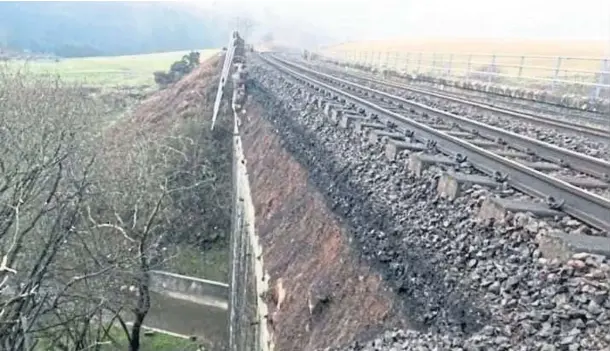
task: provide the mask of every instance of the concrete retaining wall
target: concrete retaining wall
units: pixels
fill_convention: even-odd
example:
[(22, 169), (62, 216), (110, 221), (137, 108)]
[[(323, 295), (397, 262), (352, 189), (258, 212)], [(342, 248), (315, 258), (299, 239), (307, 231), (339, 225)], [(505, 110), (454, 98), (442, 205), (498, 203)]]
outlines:
[(151, 284), (150, 289), (155, 292), (162, 294), (168, 295), (175, 298), (187, 300), (194, 302), (227, 310), (229, 291), (227, 284), (173, 273), (161, 271), (151, 271)]

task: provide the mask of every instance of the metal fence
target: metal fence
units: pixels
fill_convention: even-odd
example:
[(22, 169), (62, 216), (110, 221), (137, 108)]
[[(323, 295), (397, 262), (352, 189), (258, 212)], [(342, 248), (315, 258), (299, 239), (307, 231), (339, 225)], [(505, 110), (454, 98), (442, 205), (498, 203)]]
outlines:
[(229, 298), (229, 351), (258, 351), (260, 342), (260, 327), (257, 316), (256, 280), (252, 260), (253, 252), (248, 233), (250, 223), (247, 218), (245, 205), (241, 196), (242, 190), (238, 189), (240, 185), (239, 165), (235, 165), (234, 170), (236, 174), (234, 180), (236, 185), (235, 194), (232, 237), (231, 242), (231, 278)]
[(267, 326), (267, 307), (262, 295), (268, 290), (267, 281), (264, 277), (262, 250), (259, 244), (255, 233), (254, 212), (246, 168), (242, 162), (244, 158), (237, 121), (235, 127), (233, 175), (233, 182), (234, 206), (230, 252), (231, 265), (229, 299), (229, 351), (268, 351), (270, 347), (270, 338)]
[[(254, 209), (251, 196), (241, 140), (239, 133), (238, 112), (241, 108), (236, 101), (240, 96), (234, 92), (238, 89), (245, 89), (242, 77), (237, 74), (233, 76), (232, 86), (234, 90), (232, 107), (234, 118), (233, 158), (233, 203), (232, 226), (230, 244), (229, 310), (229, 334), (228, 347), (229, 351), (269, 351), (269, 336), (267, 328), (267, 311), (263, 296), (267, 289), (267, 279), (264, 279), (262, 251), (255, 232)], [(231, 41), (228, 52), (235, 53), (244, 62), (244, 41)], [(239, 47), (231, 48), (235, 44)]]
[(597, 98), (602, 97), (610, 97), (610, 58), (518, 55), (498, 54), (478, 54), (454, 53), (382, 51), (325, 51), (317, 54), (323, 58), (382, 69), (389, 69), (411, 74), (427, 74), (469, 80), (476, 80), (491, 83), (514, 85), (547, 90), (563, 93), (574, 93)]
[(225, 55), (222, 69), (214, 105), (213, 110), (212, 122), (211, 129), (213, 130), (215, 126), (215, 121), (216, 121), (223, 95), (233, 64), (235, 58), (236, 52), (243, 54), (244, 50), (243, 45), (243, 40), (239, 36), (238, 31), (233, 31), (230, 38)]

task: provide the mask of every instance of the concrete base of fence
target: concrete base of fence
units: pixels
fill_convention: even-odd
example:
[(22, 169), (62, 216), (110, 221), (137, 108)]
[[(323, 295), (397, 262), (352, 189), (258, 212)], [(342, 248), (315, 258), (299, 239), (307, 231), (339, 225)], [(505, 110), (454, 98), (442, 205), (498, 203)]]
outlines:
[(255, 229), (255, 213), (249, 184), (246, 164), (236, 116), (236, 121), (234, 129), (234, 164), (233, 168), (234, 176), (234, 221), (231, 246), (232, 263), (230, 280), (231, 288), (229, 300), (230, 309), (229, 314), (229, 351), (269, 351), (273, 350), (272, 338), (268, 328), (268, 313), (267, 304), (263, 299), (268, 289), (269, 276), (265, 273), (262, 251)]

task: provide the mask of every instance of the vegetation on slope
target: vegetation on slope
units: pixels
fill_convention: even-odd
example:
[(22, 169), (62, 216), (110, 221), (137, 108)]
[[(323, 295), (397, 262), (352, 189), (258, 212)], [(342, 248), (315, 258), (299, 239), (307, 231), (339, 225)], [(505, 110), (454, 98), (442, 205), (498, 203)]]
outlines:
[(154, 72), (154, 78), (159, 87), (164, 88), (170, 84), (174, 83), (178, 81), (191, 72), (197, 67), (199, 66), (200, 60), (200, 52), (193, 51), (188, 54), (184, 55), (180, 60), (174, 62), (167, 73), (162, 71), (158, 71)]
[(0, 49), (44, 53), (65, 57), (124, 55), (168, 51), (175, 51), (222, 46), (229, 34), (217, 26), (203, 14), (195, 9), (179, 3), (137, 2), (0, 2)]
[[(3, 69), (0, 75), (0, 350), (36, 350), (42, 342), (52, 349), (87, 349), (107, 340), (113, 323), (119, 320), (130, 350), (140, 350), (141, 327), (150, 308), (150, 270), (163, 267), (165, 262), (172, 259), (174, 245), (189, 245), (201, 249), (226, 245), (230, 222), (230, 127), (220, 124), (213, 135), (207, 123), (217, 63), (211, 63), (145, 102), (129, 119), (109, 124), (105, 117), (106, 107), (102, 101), (89, 95), (89, 90), (62, 82), (49, 76), (29, 75)], [(134, 324), (130, 327), (123, 323), (126, 314)]]

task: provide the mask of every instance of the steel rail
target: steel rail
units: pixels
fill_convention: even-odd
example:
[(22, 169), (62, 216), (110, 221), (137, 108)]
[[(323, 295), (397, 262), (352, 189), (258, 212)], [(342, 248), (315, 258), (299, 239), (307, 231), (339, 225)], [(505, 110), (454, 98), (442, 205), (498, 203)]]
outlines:
[[(548, 107), (558, 107), (574, 111), (567, 114), (563, 113), (561, 115), (568, 117), (573, 117), (573, 113), (580, 113), (597, 114), (601, 117), (583, 116), (578, 116), (582, 121), (594, 124), (598, 126), (604, 126), (608, 120), (604, 114), (600, 112), (584, 111), (577, 108), (559, 105), (556, 103), (545, 101), (537, 101), (528, 99), (521, 97), (512, 97), (500, 94), (494, 91), (489, 91), (485, 92), (476, 90), (469, 89), (464, 87), (454, 87), (462, 90), (466, 90), (473, 94), (468, 98), (476, 99), (480, 99), (491, 96), (497, 96), (501, 99), (511, 99), (510, 101), (500, 100), (499, 103), (513, 104), (519, 106), (517, 107), (526, 110), (533, 106), (524, 106), (524, 104), (531, 103), (539, 104)], [(394, 85), (398, 88), (411, 89), (418, 89), (425, 92), (438, 93), (433, 91), (424, 89), (413, 88), (396, 80), (378, 80), (373, 76), (364, 72), (356, 73), (351, 72), (349, 73), (335, 69), (339, 73), (352, 76), (359, 79), (377, 80), (381, 84)], [(532, 112), (519, 111), (518, 109), (512, 110), (508, 107), (497, 107), (493, 104), (472, 100), (472, 102), (480, 103), (484, 105), (530, 116), (537, 116)], [(449, 96), (456, 98), (457, 93), (444, 92), (443, 96)], [(539, 116), (554, 121), (563, 122), (563, 119), (555, 119), (544, 116)], [(576, 126), (588, 128), (589, 126), (577, 123), (571, 123)], [(605, 129), (597, 128), (603, 132), (610, 133), (610, 129)], [(548, 113), (555, 114), (555, 111), (545, 111)], [(327, 69), (333, 70), (331, 67)]]
[[(561, 105), (560, 103), (548, 101), (540, 101), (525, 97), (519, 97), (516, 99), (536, 102), (545, 105), (561, 107), (578, 111), (583, 111), (578, 108)], [(347, 63), (347, 64), (366, 65), (360, 62), (348, 61), (342, 61), (321, 55), (322, 61), (330, 62), (337, 65)], [(610, 87), (610, 85), (599, 85), (599, 83), (590, 83), (596, 86), (596, 98), (601, 93), (600, 89)], [(530, 80), (538, 80), (539, 78), (535, 77), (517, 76), (508, 75), (509, 77)], [(484, 93), (507, 97), (509, 96), (492, 91), (487, 91)], [(480, 90), (464, 87), (460, 89), (470, 90), (474, 92), (484, 92)], [(450, 78), (461, 79), (465, 78), (464, 76), (456, 75), (451, 75)], [(478, 72), (479, 74), (496, 75), (495, 73)], [(424, 68), (428, 67), (438, 69), (438, 66), (421, 66)], [(421, 72), (417, 71), (416, 74), (425, 74), (431, 72)], [(485, 83), (485, 80), (474, 79), (481, 83)], [(579, 83), (576, 81), (571, 81), (568, 83), (577, 84)], [(596, 111), (586, 110), (585, 111), (594, 113)], [(516, 85), (510, 85), (514, 88), (520, 86)], [(524, 68), (528, 68), (532, 66), (524, 66)], [(437, 78), (442, 78), (442, 76), (437, 76)], [(374, 66), (368, 65), (372, 67)]]
[[(508, 184), (520, 191), (534, 197), (545, 198), (551, 195), (556, 199), (563, 201), (562, 211), (594, 227), (610, 232), (610, 201), (602, 197), (583, 190), (566, 182), (547, 175), (526, 166), (457, 138), (407, 117), (389, 110), (357, 96), (293, 70), (283, 61), (272, 56), (260, 55), (263, 61), (298, 80), (334, 93), (344, 98), (348, 102), (372, 110), (380, 116), (391, 119), (414, 131), (416, 139), (421, 141), (434, 140), (438, 148), (445, 154), (454, 155), (458, 153), (468, 156), (469, 161), (479, 170), (489, 175), (493, 175), (499, 172), (509, 176)], [(425, 106), (417, 104), (419, 108), (427, 112), (445, 113)], [(377, 93), (388, 97), (388, 94)], [(305, 68), (305, 71), (315, 72)], [(374, 90), (361, 87), (365, 90)]]
[[(566, 122), (579, 127), (591, 128), (591, 126), (582, 123), (589, 123), (595, 125), (593, 128), (607, 133), (610, 138), (610, 129), (604, 129), (608, 119), (603, 117), (604, 113), (598, 112), (585, 111), (575, 108), (562, 106), (561, 108), (572, 111), (567, 113), (558, 113), (554, 111), (544, 110), (547, 107), (559, 107), (556, 105), (551, 105), (547, 102), (534, 101), (524, 102), (519, 98), (513, 98), (491, 92), (486, 93), (474, 91), (473, 95), (469, 96), (470, 101), (479, 103), (484, 105), (498, 108), (522, 114), (527, 116), (540, 117), (548, 119), (562, 123)], [(505, 107), (497, 106), (493, 103), (477, 101), (474, 99), (486, 99), (492, 94), (501, 98), (497, 103), (512, 105), (516, 107)], [(458, 98), (461, 94), (457, 92), (444, 92), (442, 95)], [(560, 115), (563, 117), (556, 119), (548, 116), (536, 115), (539, 112), (546, 114), (553, 114)], [(569, 119), (582, 121), (578, 123), (570, 122)], [(582, 113), (591, 115), (596, 114), (600, 116), (577, 115)], [(423, 91), (437, 93), (431, 90), (421, 89)], [(542, 106), (531, 105), (532, 103), (544, 105)], [(400, 83), (393, 82), (399, 85)], [(520, 101), (514, 101), (515, 99)], [(527, 111), (529, 109), (532, 111)]]
[(560, 163), (568, 166), (573, 169), (593, 176), (602, 179), (606, 177), (610, 174), (610, 162), (562, 148), (525, 136), (450, 113), (419, 103), (415, 102), (384, 92), (357, 84), (352, 82), (310, 69), (285, 60), (272, 56), (275, 60), (298, 69), (353, 88), (361, 91), (365, 91), (376, 96), (380, 96), (395, 101), (399, 102), (403, 105), (408, 106), (417, 112), (435, 116), (445, 119), (449, 119), (458, 124), (471, 130), (477, 130), (480, 134), (492, 139), (505, 141), (513, 147), (522, 151), (528, 152), (533, 151), (541, 158), (556, 163)]
[(555, 119), (549, 117), (524, 113), (493, 106), (489, 104), (467, 100), (423, 89), (415, 88), (396, 83), (372, 78), (358, 74), (344, 73), (340, 73), (377, 84), (408, 91), (454, 102), (478, 108), (489, 111), (501, 116), (533, 123), (553, 128), (562, 131), (572, 133), (578, 133), (594, 140), (607, 143), (610, 142), (610, 131), (577, 123)]

